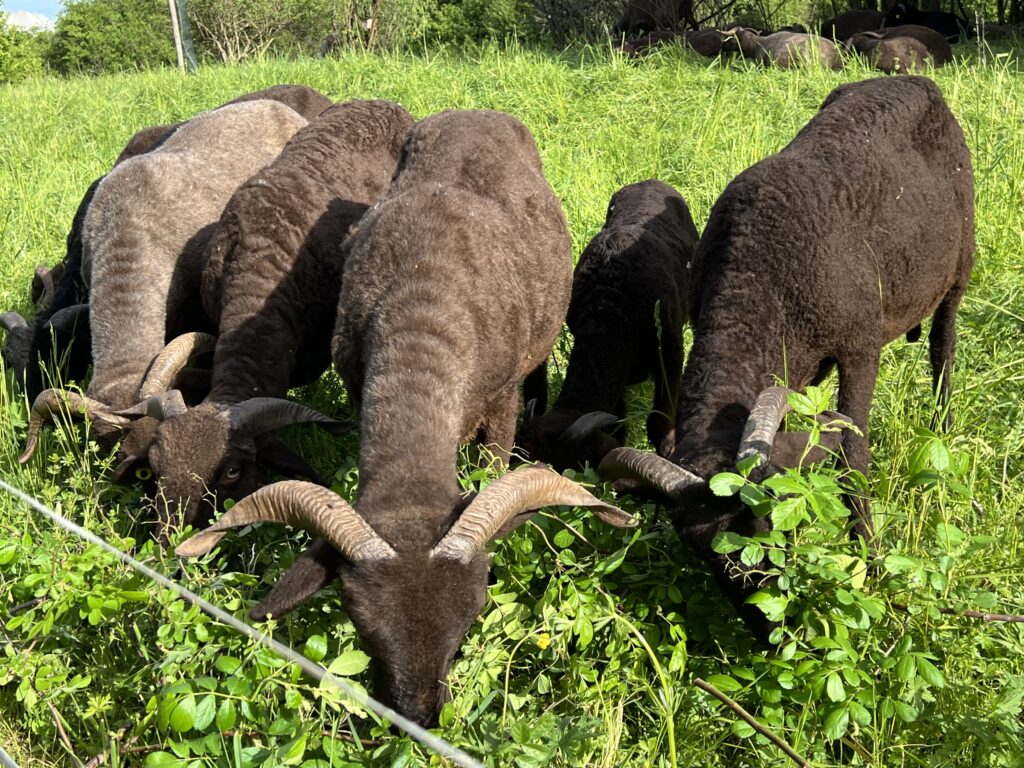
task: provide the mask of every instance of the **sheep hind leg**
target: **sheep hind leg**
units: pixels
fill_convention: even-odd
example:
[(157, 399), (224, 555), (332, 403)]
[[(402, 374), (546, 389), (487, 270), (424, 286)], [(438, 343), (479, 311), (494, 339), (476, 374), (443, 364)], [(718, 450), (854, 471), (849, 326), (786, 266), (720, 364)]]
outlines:
[(957, 285), (945, 296), (933, 315), (929, 339), (929, 350), (934, 392), (936, 396), (937, 409), (932, 418), (932, 428), (937, 430), (940, 426), (947, 431), (952, 425), (952, 418), (949, 408), (949, 397), (951, 385), (951, 371), (955, 353), (957, 338), (955, 323), (958, 307), (964, 292), (963, 286)]
[[(866, 479), (869, 474), (869, 416), (879, 365), (879, 352), (875, 350), (838, 361), (840, 385), (838, 406), (840, 412), (849, 417), (862, 433), (858, 435), (852, 430), (845, 430), (842, 442), (843, 461), (849, 469), (859, 471)], [(854, 519), (853, 535), (861, 535), (870, 546), (874, 537), (869, 501), (866, 496), (849, 493), (846, 500)]]

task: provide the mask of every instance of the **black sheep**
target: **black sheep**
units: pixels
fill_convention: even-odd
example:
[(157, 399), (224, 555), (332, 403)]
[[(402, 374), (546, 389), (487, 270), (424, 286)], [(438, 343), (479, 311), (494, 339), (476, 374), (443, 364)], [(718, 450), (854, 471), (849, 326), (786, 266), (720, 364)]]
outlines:
[(307, 528), (327, 539), (313, 545), (254, 610), (253, 617), (282, 616), (334, 579), (340, 579), (346, 607), (366, 650), (374, 659), (379, 695), (399, 712), (423, 724), (434, 724), (447, 695), (444, 681), (459, 644), (486, 601), (488, 541), (525, 521), (538, 508), (551, 505), (589, 505), (611, 522), (628, 526), (632, 519), (546, 467), (530, 466), (504, 475), (468, 501), (458, 481), (458, 447), (475, 438), (508, 455), (519, 407), (518, 384), (549, 352), (561, 328), (570, 293), (571, 247), (562, 208), (544, 177), (538, 152), (528, 129), (509, 115), (485, 111), (453, 111), (423, 119), (411, 130), (390, 188), (345, 241), (345, 268), (333, 345), (334, 361), (361, 413), (361, 441), (358, 496), (353, 506), (327, 489), (293, 481), (271, 485), (236, 504), (219, 522), (178, 549), (181, 555), (209, 551), (227, 528), (257, 520), (276, 520)]
[[(768, 518), (757, 518), (734, 497), (715, 497), (707, 481), (753, 452), (763, 455), (759, 475), (799, 458), (806, 440), (798, 433), (774, 437), (784, 413), (784, 393), (771, 388), (778, 378), (797, 388), (821, 381), (834, 366), (839, 370), (839, 408), (861, 431), (843, 431), (842, 446), (847, 466), (866, 474), (869, 462), (868, 419), (882, 347), (932, 316), (930, 351), (933, 379), (943, 405), (947, 404), (956, 338), (955, 315), (971, 273), (974, 247), (973, 172), (962, 130), (931, 79), (910, 76), (868, 80), (835, 88), (817, 114), (785, 149), (748, 169), (731, 182), (715, 204), (692, 263), (690, 312), (695, 337), (681, 385), (676, 448), (670, 461), (629, 448), (613, 450), (598, 470), (609, 477), (628, 476), (648, 482), (673, 499), (676, 530), (708, 561), (719, 582), (754, 629), (765, 638), (771, 629), (758, 609), (742, 603), (756, 587), (737, 560), (710, 549), (716, 533), (729, 530), (748, 535), (768, 528)], [(865, 505), (854, 504), (856, 530), (869, 539), (873, 533)]]
[(846, 42), (847, 46), (851, 48), (856, 40), (862, 37), (872, 37), (881, 40), (893, 40), (901, 38), (911, 38), (921, 43), (926, 48), (932, 67), (941, 67), (953, 60), (952, 48), (949, 43), (939, 32), (924, 26), (912, 24), (889, 27), (855, 36)]
[(969, 22), (953, 13), (937, 11), (921, 11), (911, 3), (904, 0), (896, 3), (885, 13), (884, 27), (891, 27), (903, 25), (918, 25), (930, 28), (941, 34), (950, 43), (958, 43), (961, 36), (965, 37), (969, 36), (970, 30)]
[[(199, 525), (213, 513), (214, 505), (202, 502), (217, 495), (239, 499), (256, 489), (262, 476), (257, 461), (279, 468), (283, 444), (258, 439), (291, 424), (314, 421), (332, 429), (339, 428), (309, 409), (284, 399), (289, 388), (317, 379), (330, 364), (330, 343), (341, 287), (342, 266), (340, 244), (352, 226), (388, 186), (413, 118), (400, 105), (385, 101), (354, 101), (332, 106), (293, 137), (275, 161), (244, 183), (232, 196), (222, 214), (205, 259), (202, 294), (205, 310), (218, 327), (210, 391), (204, 402), (187, 411), (137, 410), (166, 418), (156, 431), (151, 449), (141, 444), (119, 464), (118, 474), (147, 459), (158, 481), (160, 521)], [(172, 341), (174, 365), (153, 364), (160, 374), (151, 376), (147, 392), (159, 402), (191, 351)], [(191, 335), (182, 341), (209, 347), (211, 341)], [(297, 457), (289, 456), (290, 467), (298, 467)]]
[(884, 37), (878, 32), (868, 32), (855, 35), (844, 43), (847, 47), (866, 57), (873, 67), (883, 72), (905, 74), (914, 71), (922, 71), (928, 66), (934, 66), (934, 61), (926, 45), (915, 38), (906, 36), (894, 37)]
[(594, 466), (620, 442), (601, 430), (625, 415), (624, 393), (627, 387), (648, 379), (654, 382), (654, 396), (646, 427), (649, 440), (662, 455), (669, 456), (674, 446), (674, 420), (683, 360), (682, 327), (687, 318), (688, 265), (699, 237), (684, 199), (674, 188), (654, 179), (620, 188), (611, 199), (605, 224), (583, 252), (576, 266), (567, 322), (575, 340), (560, 396), (550, 412), (531, 418), (529, 412), (516, 442), (528, 458), (548, 462), (560, 470), (587, 462)]
[(884, 14), (876, 10), (849, 10), (821, 23), (821, 37), (837, 41), (843, 41), (860, 32), (876, 30), (882, 27), (884, 20)]

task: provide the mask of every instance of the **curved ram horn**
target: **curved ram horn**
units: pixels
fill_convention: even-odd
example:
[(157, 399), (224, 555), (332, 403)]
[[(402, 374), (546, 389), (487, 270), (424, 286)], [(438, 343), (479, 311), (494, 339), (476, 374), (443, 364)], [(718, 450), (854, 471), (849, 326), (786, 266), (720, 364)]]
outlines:
[(762, 458), (758, 467), (766, 467), (770, 458), (773, 441), (789, 408), (788, 399), (791, 390), (783, 387), (768, 387), (759, 394), (745, 425), (736, 458), (737, 464), (754, 455), (758, 455)]
[(260, 522), (272, 522), (285, 524), (305, 530), (315, 536), (325, 539), (350, 561), (389, 559), (398, 556), (393, 548), (376, 533), (348, 502), (328, 489), (308, 482), (290, 480), (279, 482), (263, 488), (238, 502), (216, 523), (177, 547), (176, 554), (180, 557), (195, 557), (209, 552), (223, 537), (228, 529)]
[(638, 523), (632, 516), (617, 507), (604, 503), (575, 482), (559, 474), (547, 465), (540, 464), (520, 468), (494, 481), (477, 495), (446, 534), (431, 552), (431, 556), (457, 560), (466, 563), (470, 561), (515, 517), (547, 506), (577, 506), (591, 508), (602, 521), (617, 527), (635, 527)]
[(600, 411), (592, 411), (584, 414), (574, 421), (562, 434), (560, 439), (570, 443), (577, 443), (585, 439), (595, 432), (619, 421), (619, 417), (612, 413)]
[(0, 327), (9, 332), (21, 328), (27, 327), (28, 323), (18, 312), (10, 311), (0, 314)]
[(231, 406), (226, 413), (232, 429), (253, 437), (292, 425), (303, 423), (313, 423), (336, 435), (347, 433), (355, 426), (351, 423), (338, 421), (304, 405), (283, 398), (257, 397)]
[(524, 429), (535, 417), (535, 413), (538, 402), (537, 398), (531, 398), (526, 402), (524, 408), (523, 425)]
[(86, 322), (89, 316), (89, 305), (86, 303), (66, 307), (56, 312), (48, 319), (45, 327), (59, 332), (71, 334), (79, 324), (84, 327), (83, 316)]
[(187, 409), (181, 392), (175, 388), (162, 393), (151, 395), (133, 407), (114, 412), (117, 416), (132, 417), (150, 417), (162, 422), (170, 417), (185, 413)]
[(41, 265), (36, 267), (35, 274), (32, 284), (32, 297), (34, 303), (39, 310), (43, 309), (51, 303), (55, 290), (55, 279), (52, 270)]
[(619, 447), (608, 453), (597, 468), (598, 473), (603, 479), (612, 480), (626, 478), (639, 481), (660, 491), (671, 498), (678, 498), (683, 491), (694, 486), (707, 485), (704, 479), (669, 460), (655, 454), (628, 447)]
[(100, 420), (114, 427), (125, 428), (130, 425), (130, 420), (111, 412), (107, 406), (97, 401), (73, 392), (53, 389), (46, 389), (37, 396), (32, 406), (25, 449), (18, 461), (22, 464), (26, 463), (32, 456), (36, 447), (40, 431), (47, 422), (51, 421), (54, 415), (63, 411), (65, 407), (73, 415), (82, 415), (90, 421)]
[(186, 366), (192, 357), (213, 351), (216, 345), (217, 337), (205, 333), (193, 332), (180, 335), (167, 344), (164, 349), (154, 359), (139, 391), (139, 400), (143, 401), (151, 396), (168, 390), (179, 372)]

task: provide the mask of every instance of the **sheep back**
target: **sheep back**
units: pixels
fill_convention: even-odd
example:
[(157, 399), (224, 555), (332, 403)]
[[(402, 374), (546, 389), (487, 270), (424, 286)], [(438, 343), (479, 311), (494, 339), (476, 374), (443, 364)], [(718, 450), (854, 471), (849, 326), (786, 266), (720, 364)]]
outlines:
[(396, 167), (402, 143), (414, 120), (400, 105), (385, 101), (352, 101), (331, 107), (293, 137), (276, 160), (253, 176), (232, 195), (208, 249), (203, 275), (203, 299), (206, 312), (220, 326), (210, 400), (233, 403), (250, 396), (282, 396), (289, 387), (317, 378), (330, 363), (330, 339), (340, 291), (342, 265), (340, 244), (352, 225), (385, 190)]
[(201, 252), (200, 246), (237, 185), (276, 156), (290, 137), (307, 122), (291, 109), (275, 101), (264, 100), (224, 107), (200, 115), (180, 127), (156, 150), (122, 162), (100, 183), (86, 216), (83, 234), (83, 278), (89, 287), (94, 373), (89, 388), (90, 396), (117, 408), (132, 405), (145, 368), (164, 345), (169, 308), (182, 305), (187, 297), (171, 293), (176, 279), (192, 287), (199, 283), (193, 266), (189, 275), (175, 274), (181, 254)]

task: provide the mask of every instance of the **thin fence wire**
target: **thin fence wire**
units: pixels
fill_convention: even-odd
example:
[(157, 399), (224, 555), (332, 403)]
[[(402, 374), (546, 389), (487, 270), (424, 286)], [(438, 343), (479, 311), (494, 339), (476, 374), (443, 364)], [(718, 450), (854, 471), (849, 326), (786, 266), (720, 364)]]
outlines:
[(18, 764), (0, 747), (0, 765), (4, 768), (19, 768)]
[[(419, 743), (462, 768), (484, 768), (477, 760), (388, 707), (346, 681), (331, 674), (328, 670), (268, 635), (245, 623), (186, 588), (128, 555), (101, 538), (69, 520), (28, 494), (0, 479), (0, 488), (15, 497), (59, 526), (86, 541), (103, 549), (136, 571), (195, 605), (213, 618), (272, 650), (284, 659), (297, 665), (318, 683), (332, 686), (352, 700), (390, 722)], [(0, 762), (7, 756), (0, 749)], [(3, 763), (4, 768), (10, 768), (7, 763)]]

